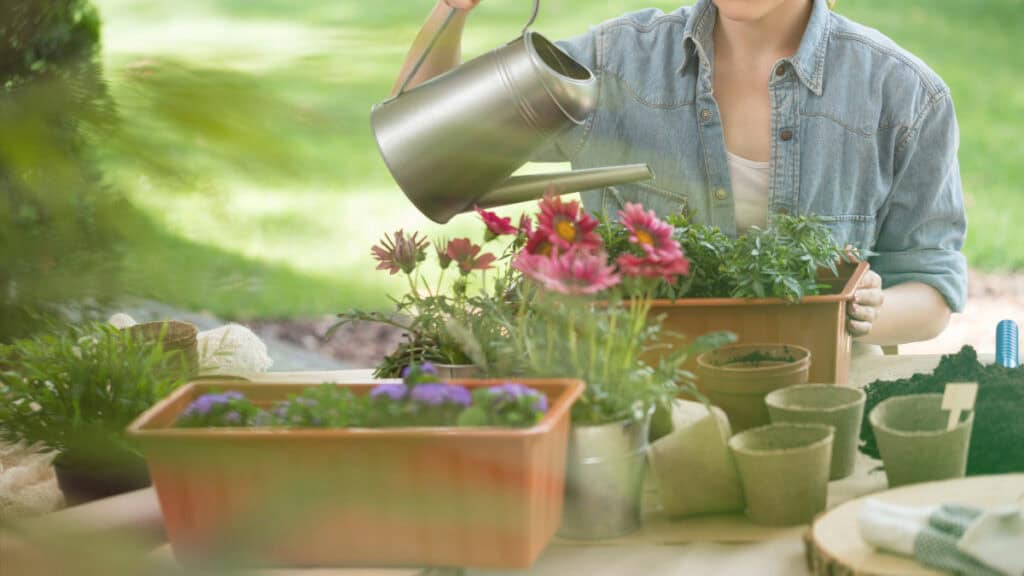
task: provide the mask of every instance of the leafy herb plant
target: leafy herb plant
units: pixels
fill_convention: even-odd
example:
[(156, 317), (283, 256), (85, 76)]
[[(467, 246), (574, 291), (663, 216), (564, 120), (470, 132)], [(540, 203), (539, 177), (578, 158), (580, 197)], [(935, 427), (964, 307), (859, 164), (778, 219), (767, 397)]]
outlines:
[(135, 452), (121, 433), (130, 422), (182, 382), (172, 374), (181, 373), (167, 368), (180, 361), (178, 352), (165, 352), (159, 342), (139, 339), (124, 331), (101, 324), (73, 327), (62, 333), (40, 335), (0, 347), (0, 437), (9, 442), (23, 442), (59, 452), (58, 462), (69, 468), (86, 468), (126, 457)]

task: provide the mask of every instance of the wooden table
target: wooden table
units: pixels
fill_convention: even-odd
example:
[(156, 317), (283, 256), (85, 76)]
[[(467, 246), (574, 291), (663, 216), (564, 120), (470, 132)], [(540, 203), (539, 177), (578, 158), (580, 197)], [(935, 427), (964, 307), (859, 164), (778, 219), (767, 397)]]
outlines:
[[(605, 575), (642, 574), (649, 576), (685, 574), (756, 574), (766, 576), (807, 574), (802, 539), (805, 527), (770, 528), (753, 525), (740, 516), (705, 518), (674, 522), (655, 516), (648, 519), (642, 531), (618, 540), (589, 543), (555, 540), (531, 570), (513, 572), (468, 570), (470, 574), (520, 574), (543, 575), (584, 574), (595, 576)], [(151, 488), (54, 513), (34, 522), (35, 526), (75, 526), (82, 530), (130, 534), (135, 537), (150, 538), (154, 561), (173, 562), (169, 547), (157, 541), (163, 537), (159, 505)], [(940, 356), (870, 356), (853, 359), (850, 377), (850, 385), (861, 386), (878, 379), (893, 379), (933, 370)], [(879, 463), (861, 456), (854, 476), (830, 484), (829, 506), (833, 507), (859, 496), (885, 489), (884, 475), (870, 473)], [(442, 570), (394, 569), (321, 568), (311, 569), (262, 570), (253, 573), (270, 576), (407, 576), (446, 573)], [(371, 380), (369, 369), (325, 372), (270, 373), (251, 377), (256, 382), (363, 382)]]

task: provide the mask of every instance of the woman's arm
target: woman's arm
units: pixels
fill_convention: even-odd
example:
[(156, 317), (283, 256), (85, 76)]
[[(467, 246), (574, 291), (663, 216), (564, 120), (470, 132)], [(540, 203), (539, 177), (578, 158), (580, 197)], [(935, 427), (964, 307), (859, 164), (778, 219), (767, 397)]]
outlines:
[(885, 346), (931, 339), (941, 333), (948, 323), (951, 312), (945, 299), (935, 288), (920, 282), (908, 282), (882, 290), (881, 276), (870, 270), (862, 280), (855, 293), (853, 302), (848, 309), (848, 325), (850, 333), (860, 342)]
[(409, 89), (459, 65), (461, 60), (461, 39), (467, 13), (481, 0), (439, 0), (410, 48), (398, 77), (392, 89), (392, 97), (398, 92), (407, 75), (411, 70), (431, 40), (448, 16), (451, 8), (459, 9), (407, 87)]

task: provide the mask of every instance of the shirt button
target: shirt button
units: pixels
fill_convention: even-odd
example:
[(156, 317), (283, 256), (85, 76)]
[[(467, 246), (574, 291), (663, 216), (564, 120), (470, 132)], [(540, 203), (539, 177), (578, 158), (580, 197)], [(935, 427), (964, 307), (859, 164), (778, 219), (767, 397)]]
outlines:
[(780, 134), (780, 137), (782, 141), (789, 141), (793, 138), (793, 134), (791, 130), (785, 129), (787, 130), (782, 130)]
[(776, 76), (783, 77), (786, 73), (786, 67), (784, 63), (778, 66), (776, 70)]
[(709, 109), (703, 109), (700, 114), (701, 114), (701, 118), (705, 121), (706, 121), (710, 120), (712, 115)]
[(723, 188), (717, 188), (714, 193), (715, 197), (719, 200), (725, 200), (728, 196), (728, 195), (727, 191)]

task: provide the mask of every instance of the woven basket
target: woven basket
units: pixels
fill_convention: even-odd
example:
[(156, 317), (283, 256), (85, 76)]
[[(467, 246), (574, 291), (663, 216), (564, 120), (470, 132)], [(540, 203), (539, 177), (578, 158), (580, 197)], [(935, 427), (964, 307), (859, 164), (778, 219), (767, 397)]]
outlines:
[(197, 339), (198, 329), (195, 325), (187, 322), (172, 320), (141, 323), (125, 329), (130, 333), (146, 341), (160, 342), (164, 350), (168, 352), (180, 351), (180, 356), (172, 365), (170, 369), (176, 372), (180, 370), (181, 376), (187, 378), (198, 375), (199, 363)]

